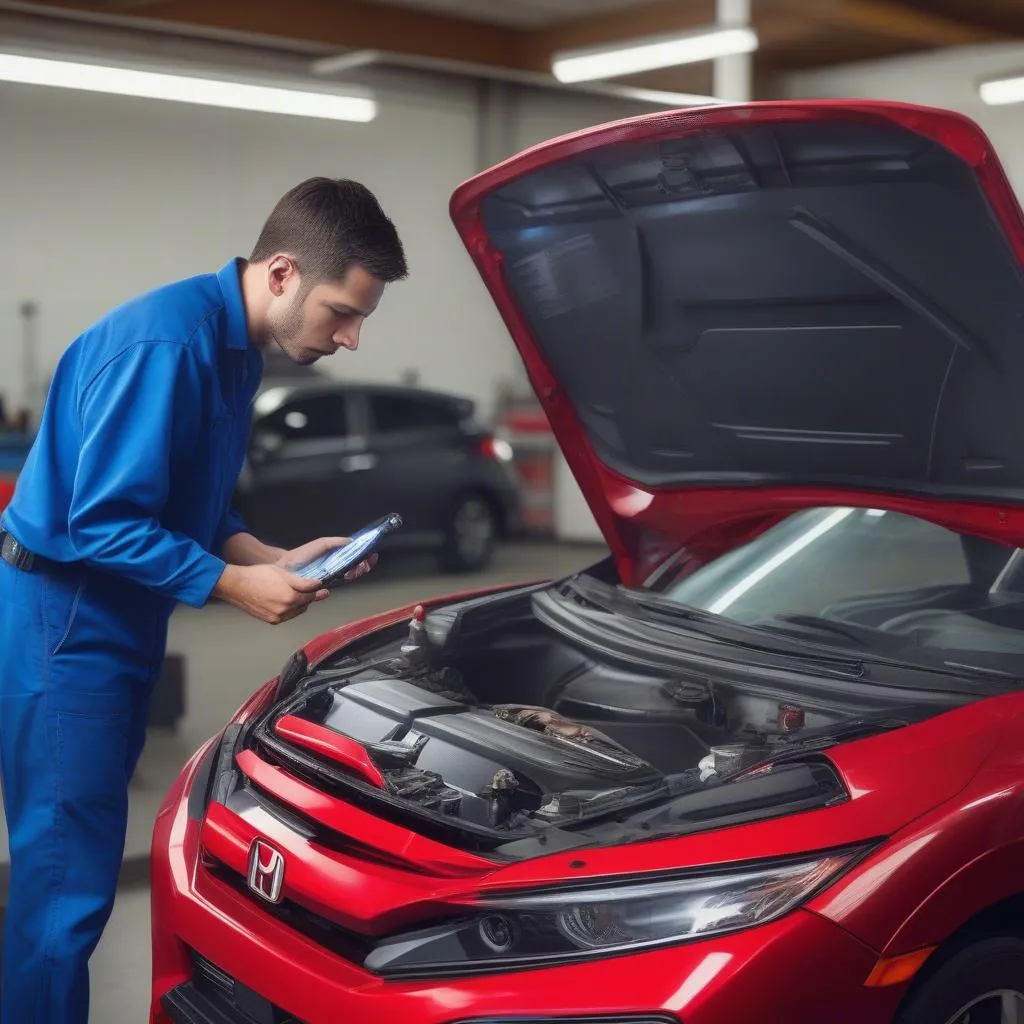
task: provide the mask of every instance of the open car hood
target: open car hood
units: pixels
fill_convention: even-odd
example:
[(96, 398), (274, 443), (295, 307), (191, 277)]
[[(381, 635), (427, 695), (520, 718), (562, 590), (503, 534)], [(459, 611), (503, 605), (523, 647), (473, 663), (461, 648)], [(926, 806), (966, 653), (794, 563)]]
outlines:
[(1024, 535), (1024, 274), (1024, 221), (988, 139), (972, 121), (955, 113), (892, 103), (804, 101), (690, 109), (649, 115), (584, 131), (531, 149), (464, 183), (451, 198), (451, 216), (511, 332), (552, 428), (627, 581), (636, 583), (657, 560), (683, 544), (708, 556), (732, 545), (797, 508), (823, 504), (868, 505), (923, 516), (955, 529), (1021, 544)]

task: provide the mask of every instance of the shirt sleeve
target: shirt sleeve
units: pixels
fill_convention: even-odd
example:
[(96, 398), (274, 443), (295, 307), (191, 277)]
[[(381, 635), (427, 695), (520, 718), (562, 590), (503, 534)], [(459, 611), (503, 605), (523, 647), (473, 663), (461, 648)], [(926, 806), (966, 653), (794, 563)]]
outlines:
[(79, 400), (82, 440), (69, 517), (70, 539), (83, 561), (130, 579), (174, 600), (196, 607), (204, 605), (226, 565), (191, 538), (164, 529), (158, 521), (169, 495), (172, 462), (196, 448), (200, 419), (194, 413), (200, 392), (200, 377), (193, 354), (184, 345), (162, 342), (136, 344), (113, 359), (85, 386)]

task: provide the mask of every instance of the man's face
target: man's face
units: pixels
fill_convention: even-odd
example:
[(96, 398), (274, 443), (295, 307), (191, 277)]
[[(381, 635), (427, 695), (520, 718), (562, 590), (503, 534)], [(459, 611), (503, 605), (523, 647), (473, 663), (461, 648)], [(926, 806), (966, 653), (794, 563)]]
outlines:
[(360, 266), (352, 266), (342, 280), (317, 283), (306, 294), (297, 275), (290, 281), (281, 295), (274, 298), (268, 311), (267, 321), (270, 338), (296, 363), (308, 366), (323, 356), (332, 355), (342, 347), (355, 352), (358, 346), (360, 330), (363, 322), (376, 308), (383, 294), (385, 285)]

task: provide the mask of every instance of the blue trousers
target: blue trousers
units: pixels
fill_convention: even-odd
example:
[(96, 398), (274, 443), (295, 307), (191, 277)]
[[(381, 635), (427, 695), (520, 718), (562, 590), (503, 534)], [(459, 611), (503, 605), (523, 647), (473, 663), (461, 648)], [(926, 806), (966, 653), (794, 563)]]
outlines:
[(169, 610), (154, 603), (152, 595), (131, 583), (75, 565), (25, 573), (0, 560), (0, 772), (11, 857), (10, 891), (4, 930), (0, 1019), (1, 1024), (87, 1024), (89, 1000), (88, 963), (111, 913), (125, 844), (129, 782), (144, 745), (150, 695), (163, 659)]

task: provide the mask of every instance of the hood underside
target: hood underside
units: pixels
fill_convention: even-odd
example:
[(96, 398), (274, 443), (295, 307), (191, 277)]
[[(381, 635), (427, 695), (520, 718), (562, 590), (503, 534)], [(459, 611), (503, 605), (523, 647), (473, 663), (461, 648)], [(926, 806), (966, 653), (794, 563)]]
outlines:
[(991, 147), (977, 126), (959, 115), (896, 104), (804, 102), (668, 112), (594, 129), (528, 151), (464, 184), (452, 199), (452, 216), (507, 322), (554, 430), (613, 550), (634, 557), (645, 525), (684, 542), (702, 525), (686, 495), (727, 492), (734, 515), (775, 508), (770, 496), (798, 487), (838, 501), (911, 501), (934, 519), (954, 502), (1006, 508), (1024, 497), (1024, 407), (1017, 394), (1024, 375), (1024, 280), (1021, 269), (1024, 235), (1020, 211)]

